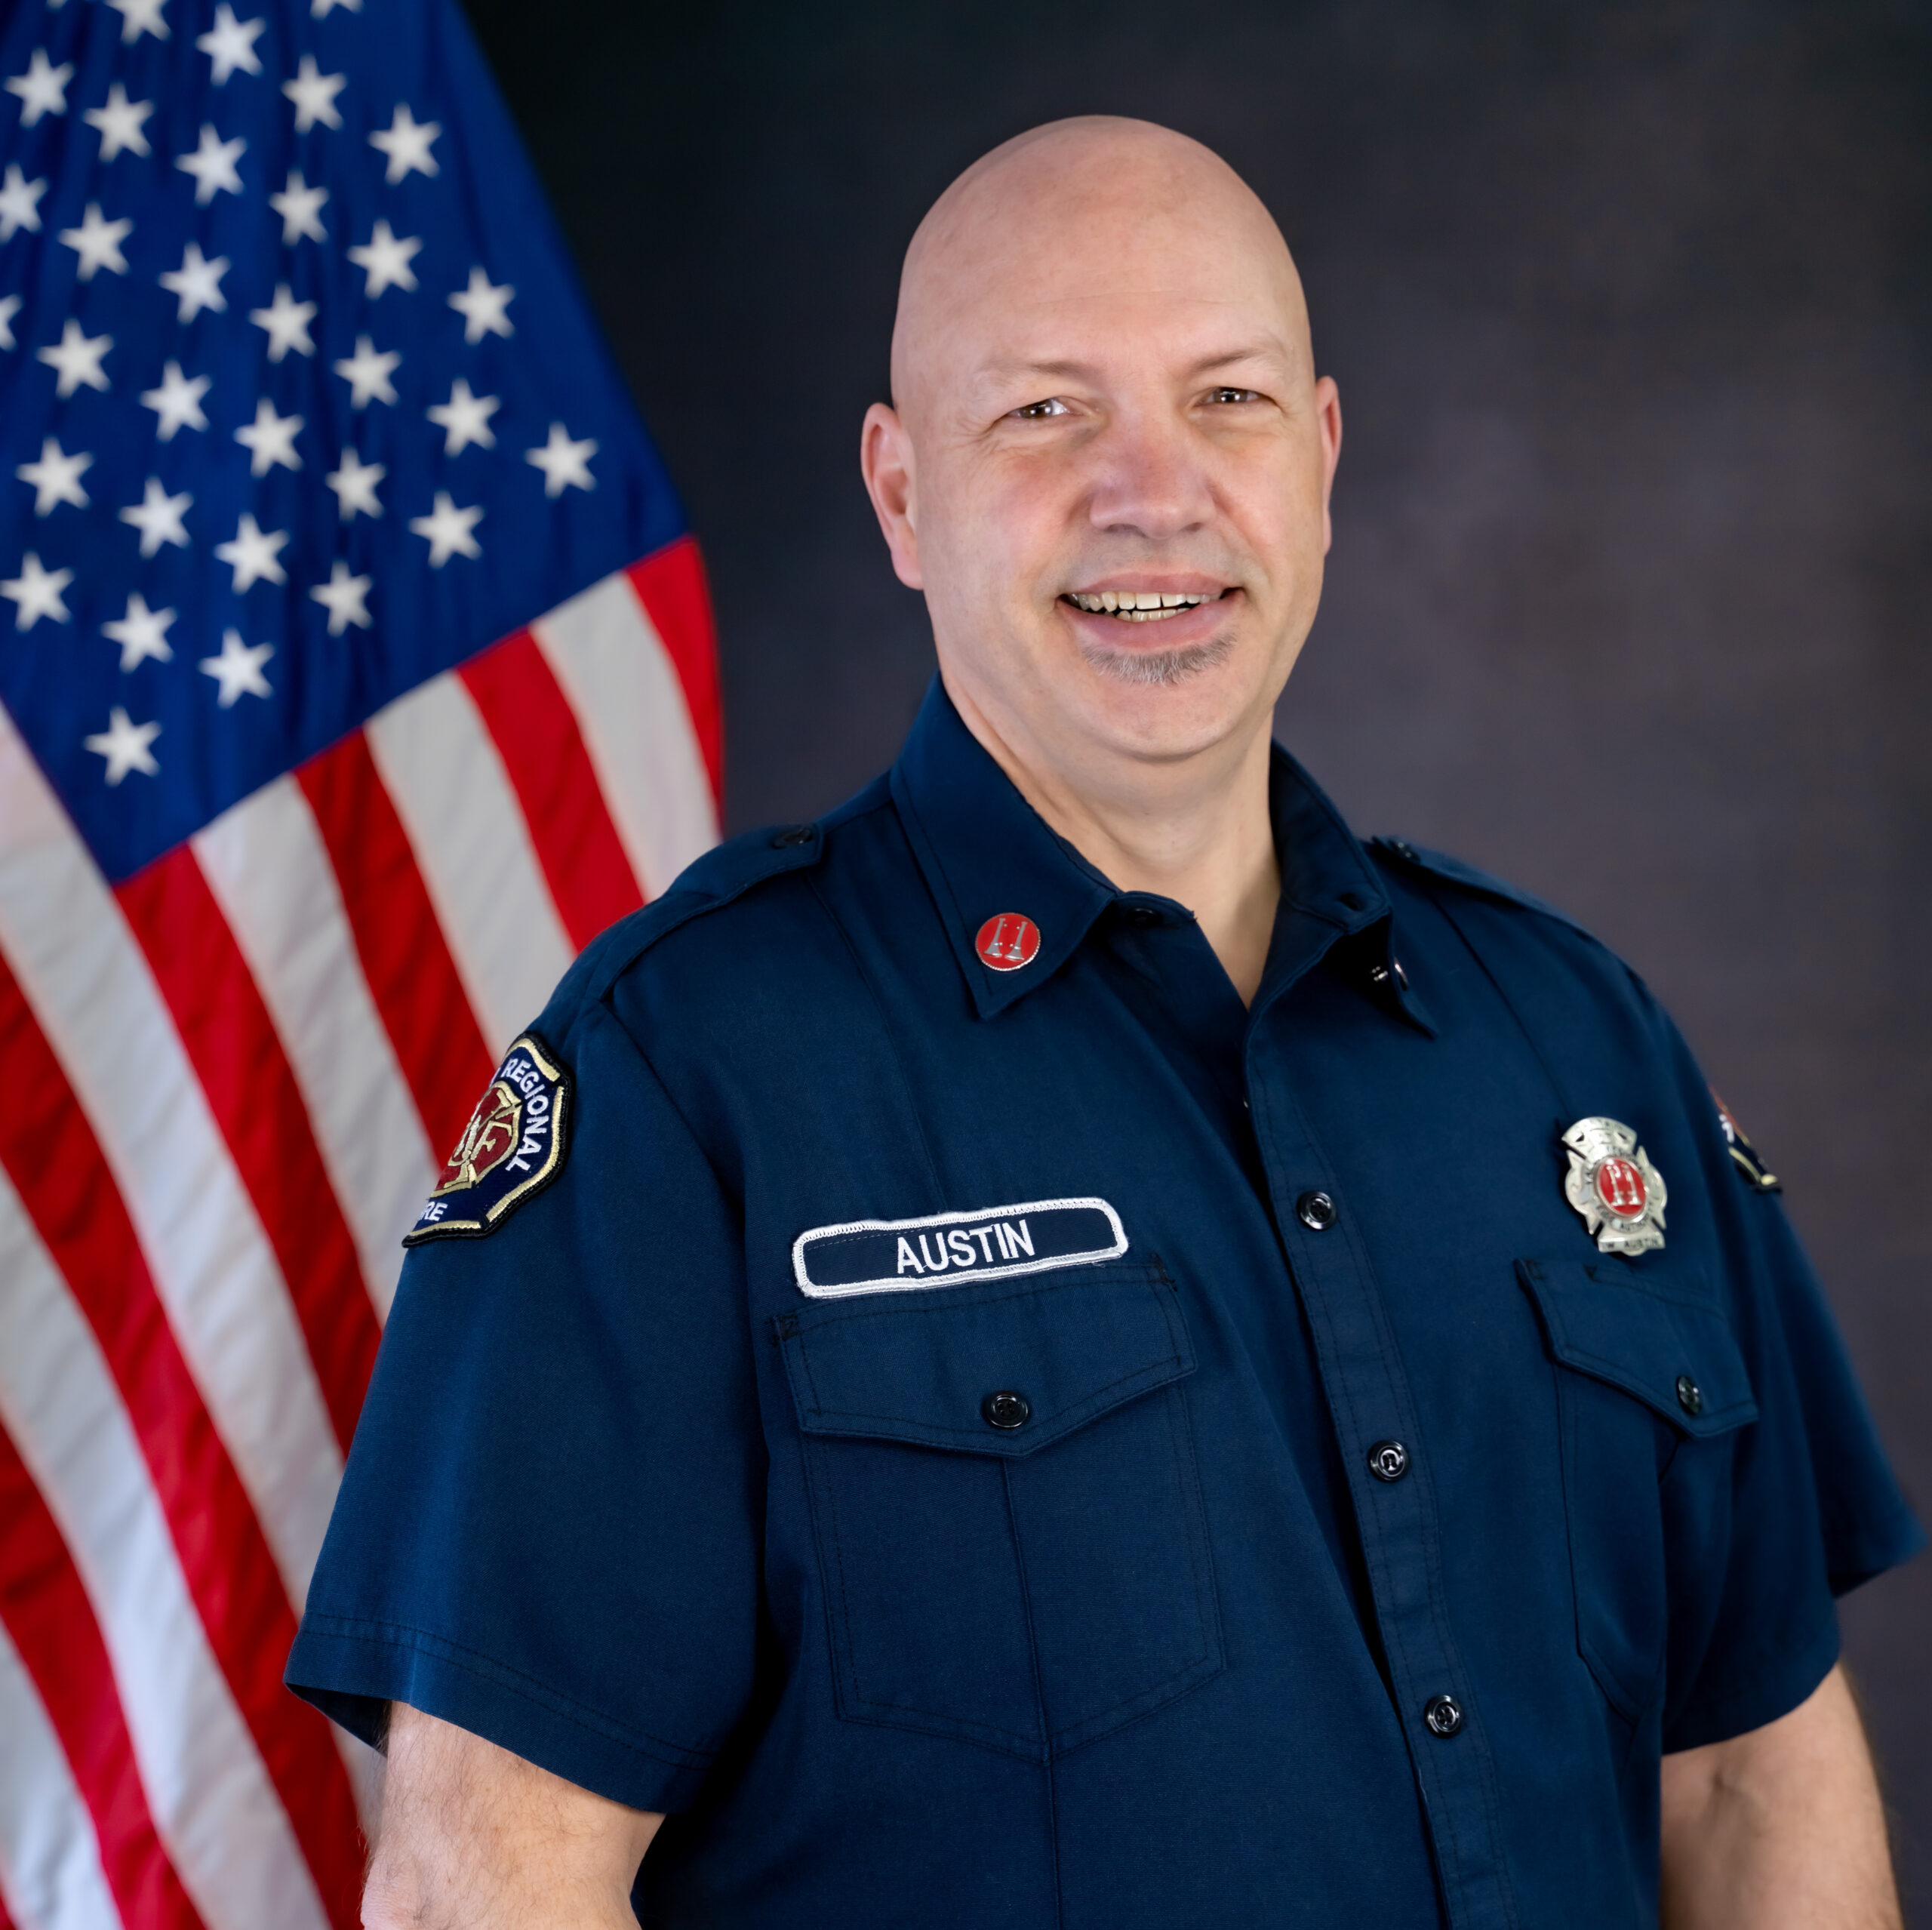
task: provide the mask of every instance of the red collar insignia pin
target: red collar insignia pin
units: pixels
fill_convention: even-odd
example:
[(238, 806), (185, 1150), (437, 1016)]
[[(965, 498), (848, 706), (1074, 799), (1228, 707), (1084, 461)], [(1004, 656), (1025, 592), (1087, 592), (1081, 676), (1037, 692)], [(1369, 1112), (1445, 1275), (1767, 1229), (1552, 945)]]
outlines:
[(1561, 1135), (1570, 1164), (1564, 1183), (1566, 1196), (1603, 1252), (1629, 1256), (1665, 1245), (1663, 1231), (1667, 1193), (1664, 1181), (1628, 1126), (1607, 1117), (1593, 1116), (1580, 1119)]
[(975, 950), (981, 962), (990, 969), (999, 971), (1014, 971), (1031, 963), (1038, 951), (1041, 937), (1038, 926), (1022, 914), (1008, 913), (988, 919), (979, 929), (975, 939)]

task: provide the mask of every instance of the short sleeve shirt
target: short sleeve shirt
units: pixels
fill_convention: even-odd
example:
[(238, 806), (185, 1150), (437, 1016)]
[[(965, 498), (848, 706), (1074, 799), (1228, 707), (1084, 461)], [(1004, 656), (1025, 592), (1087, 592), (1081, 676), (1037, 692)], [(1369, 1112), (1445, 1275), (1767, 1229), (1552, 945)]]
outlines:
[(288, 1674), (297, 1691), (368, 1738), (401, 1700), (626, 1805), (671, 1812), (638, 1881), (649, 1924), (979, 1930), (1272, 1923), (1629, 1927), (1657, 1921), (1658, 1757), (1761, 1725), (1802, 1701), (1836, 1657), (1833, 1597), (1918, 1546), (1818, 1286), (1771, 1190), (1723, 1119), (1678, 1034), (1631, 971), (1567, 919), (1447, 859), (1355, 838), (1298, 766), (1278, 753), (1271, 798), (1284, 891), (1263, 985), (1244, 1014), (1183, 907), (1114, 888), (1034, 814), (935, 686), (893, 771), (819, 823), (727, 844), (586, 952), (498, 1074), (417, 1228)]

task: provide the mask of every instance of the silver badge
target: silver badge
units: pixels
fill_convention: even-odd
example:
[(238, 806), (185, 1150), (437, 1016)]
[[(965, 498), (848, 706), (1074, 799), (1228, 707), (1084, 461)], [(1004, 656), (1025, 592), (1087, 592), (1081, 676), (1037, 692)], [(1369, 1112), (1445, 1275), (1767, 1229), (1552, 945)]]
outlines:
[(1642, 1150), (1632, 1129), (1614, 1119), (1595, 1116), (1580, 1120), (1561, 1135), (1570, 1162), (1564, 1182), (1565, 1194), (1604, 1253), (1631, 1255), (1663, 1246), (1664, 1209), (1668, 1199), (1664, 1180)]

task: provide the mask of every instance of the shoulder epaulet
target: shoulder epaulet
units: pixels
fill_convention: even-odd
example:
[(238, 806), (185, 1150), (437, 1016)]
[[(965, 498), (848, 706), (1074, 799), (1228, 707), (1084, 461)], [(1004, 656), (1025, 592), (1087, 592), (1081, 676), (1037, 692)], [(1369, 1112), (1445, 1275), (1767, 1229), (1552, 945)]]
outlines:
[(1434, 877), (1552, 919), (1595, 943), (1601, 942), (1572, 915), (1511, 884), (1451, 855), (1420, 847), (1398, 837), (1377, 836), (1371, 841), (1371, 849)]

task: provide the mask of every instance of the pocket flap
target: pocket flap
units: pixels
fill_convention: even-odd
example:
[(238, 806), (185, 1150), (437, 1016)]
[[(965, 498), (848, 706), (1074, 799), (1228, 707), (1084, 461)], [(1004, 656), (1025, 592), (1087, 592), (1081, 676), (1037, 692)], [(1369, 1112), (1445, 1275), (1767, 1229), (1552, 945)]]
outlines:
[[(1192, 1372), (1196, 1365), (1171, 1279), (1158, 1264), (1084, 1267), (1078, 1277), (1046, 1284), (998, 1284), (811, 1306), (774, 1319), (802, 1430), (809, 1434), (888, 1439), (1007, 1458), (1028, 1454), (1126, 1402)], [(1026, 1415), (1017, 1425), (999, 1426), (987, 1417), (986, 1405), (995, 1394), (1018, 1395)], [(1009, 1421), (1020, 1411), (1009, 1401), (995, 1410)]]
[(1747, 1371), (1727, 1315), (1706, 1291), (1700, 1279), (1641, 1281), (1626, 1277), (1625, 1262), (1518, 1261), (1518, 1274), (1540, 1309), (1551, 1350), (1559, 1362), (1632, 1394), (1678, 1429), (1697, 1437), (1720, 1433), (1756, 1419), (1758, 1413)]

